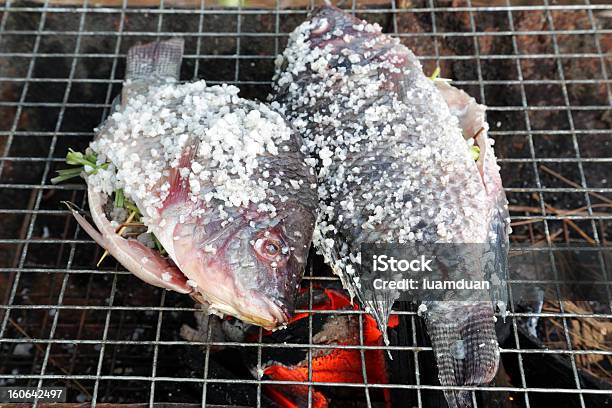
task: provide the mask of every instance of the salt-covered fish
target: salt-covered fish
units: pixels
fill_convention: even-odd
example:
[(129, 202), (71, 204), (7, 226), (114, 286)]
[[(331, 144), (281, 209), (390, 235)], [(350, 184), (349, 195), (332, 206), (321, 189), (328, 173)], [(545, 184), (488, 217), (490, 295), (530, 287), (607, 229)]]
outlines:
[[(439, 243), (487, 243), (495, 249), (496, 275), (505, 277), (509, 226), (507, 204), (485, 119), (485, 108), (465, 93), (446, 83), (427, 78), (414, 54), (395, 39), (381, 33), (380, 27), (355, 18), (332, 6), (318, 10), (292, 33), (287, 48), (277, 62), (273, 99), (302, 135), (319, 183), (319, 214), (314, 236), (315, 245), (352, 295), (356, 295), (384, 329), (394, 299), (367, 300), (359, 289), (360, 246), (364, 243)], [(442, 385), (474, 385), (489, 382), (497, 371), (499, 352), (494, 329), (494, 303), (487, 301), (428, 302), (421, 306), (432, 342)], [(449, 390), (445, 393), (450, 406), (470, 406), (469, 392)]]
[[(294, 300), (305, 266), (315, 221), (316, 199), (315, 179), (301, 151), (301, 139), (283, 117), (262, 103), (241, 99), (234, 86), (207, 86), (204, 81), (178, 84), (183, 48), (183, 40), (171, 40), (132, 47), (127, 56), (127, 72), (120, 103), (96, 133), (88, 153), (97, 160), (95, 169), (85, 167), (90, 211), (97, 230), (75, 211), (75, 216), (84, 229), (127, 269), (147, 283), (190, 295), (208, 305), (208, 311), (232, 315), (250, 323), (271, 329), (284, 325), (292, 312)], [(136, 205), (141, 215), (141, 220), (167, 253), (167, 258), (138, 240), (125, 238), (117, 234), (117, 226), (108, 219), (109, 208), (119, 193)]]

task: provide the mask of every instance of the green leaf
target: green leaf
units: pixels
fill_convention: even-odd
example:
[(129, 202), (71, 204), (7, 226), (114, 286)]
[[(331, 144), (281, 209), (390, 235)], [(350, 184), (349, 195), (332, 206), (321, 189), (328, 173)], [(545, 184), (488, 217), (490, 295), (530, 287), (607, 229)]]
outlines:
[[(110, 164), (108, 162), (100, 164), (97, 163), (97, 156), (94, 152), (85, 154), (70, 149), (66, 156), (66, 163), (76, 167), (58, 170), (58, 176), (51, 179), (51, 183), (56, 184), (74, 178), (79, 177), (84, 170), (85, 172), (85, 166), (89, 166), (91, 170), (86, 172), (89, 174), (96, 174), (101, 169), (106, 170)], [(125, 196), (123, 189), (117, 189), (114, 193), (114, 206), (117, 208), (126, 208), (130, 213), (130, 217), (135, 221), (139, 221), (142, 216), (141, 212), (135, 204)], [(167, 255), (167, 251), (163, 247), (155, 235), (152, 236), (156, 247), (161, 255)]]
[(97, 155), (94, 153), (88, 153), (90, 154), (85, 154), (85, 159), (88, 161), (93, 163), (97, 163)]
[(88, 165), (94, 167), (95, 165), (95, 161), (93, 164), (87, 160), (85, 156), (82, 152), (77, 152), (71, 149), (69, 149), (69, 151), (66, 156), (66, 163), (72, 165), (79, 165), (83, 166)]
[(125, 200), (125, 198), (124, 193), (122, 189), (117, 189), (115, 192), (114, 205), (115, 207), (120, 208), (124, 208)]
[(59, 175), (51, 179), (51, 183), (53, 184), (57, 184), (70, 179), (80, 177), (81, 171), (82, 173), (82, 168), (76, 168), (72, 169), (65, 169), (56, 171)]
[(87, 174), (97, 174), (100, 169), (106, 170), (110, 164), (108, 162), (100, 164), (97, 163), (97, 157), (95, 153), (90, 153), (84, 154), (81, 152), (77, 152), (70, 148), (66, 156), (66, 162), (68, 165), (77, 166), (76, 168), (59, 170), (57, 171), (58, 175), (50, 181), (55, 184), (56, 184), (69, 179), (80, 176), (84, 170)]
[(429, 79), (433, 81), (437, 79), (439, 76), (441, 71), (439, 66), (437, 66), (432, 74), (429, 78)]
[(474, 145), (470, 147), (470, 153), (474, 161), (476, 161), (479, 159), (480, 153), (480, 149), (478, 146)]
[(60, 175), (76, 175), (78, 176), (82, 170), (82, 168), (78, 167), (77, 168), (63, 169), (58, 170), (57, 173)]
[(92, 167), (92, 171), (86, 173), (91, 174), (97, 174), (100, 169), (104, 169), (105, 170), (108, 168), (109, 164), (110, 163), (104, 163), (100, 165), (90, 166)]
[(136, 205), (130, 200), (126, 198), (125, 200), (124, 198), (124, 208), (125, 208), (131, 212), (135, 212), (138, 217), (142, 216), (142, 214)]

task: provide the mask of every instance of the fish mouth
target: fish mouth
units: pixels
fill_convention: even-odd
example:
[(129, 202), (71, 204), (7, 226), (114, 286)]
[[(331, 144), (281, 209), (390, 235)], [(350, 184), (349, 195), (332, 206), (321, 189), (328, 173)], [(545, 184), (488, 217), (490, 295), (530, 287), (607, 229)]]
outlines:
[(249, 276), (255, 281), (257, 276), (264, 277), (266, 271), (254, 265), (245, 266), (234, 259), (242, 259), (238, 254), (230, 255), (226, 253), (225, 247), (221, 246), (216, 254), (208, 254), (198, 250), (190, 236), (173, 242), (173, 254), (178, 267), (187, 279), (187, 283), (194, 288), (191, 296), (200, 303), (209, 304), (209, 311), (217, 311), (221, 314), (233, 316), (248, 323), (254, 324), (270, 330), (286, 324), (289, 320), (289, 311), (286, 305), (274, 295), (274, 284), (264, 279), (260, 285), (246, 286), (247, 282), (242, 281), (239, 276)]
[(287, 324), (289, 320), (289, 314), (285, 307), (273, 299), (267, 297), (253, 291), (235, 298), (230, 302), (225, 301), (218, 298), (217, 294), (198, 287), (191, 295), (197, 302), (209, 305), (209, 311), (216, 311), (222, 314), (233, 316), (247, 323), (259, 326), (269, 330), (272, 330)]

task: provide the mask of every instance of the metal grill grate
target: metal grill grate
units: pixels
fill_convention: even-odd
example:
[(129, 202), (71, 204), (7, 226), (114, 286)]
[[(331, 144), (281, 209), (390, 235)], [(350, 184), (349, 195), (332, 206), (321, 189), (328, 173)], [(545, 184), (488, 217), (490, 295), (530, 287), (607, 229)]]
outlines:
[[(257, 8), (221, 8), (204, 0), (180, 9), (171, 1), (146, 9), (123, 0), (123, 7), (110, 7), (102, 0), (71, 7), (52, 0), (32, 4), (9, 1), (0, 6), (0, 342), (0, 385), (68, 385), (70, 402), (156, 405), (161, 402), (176, 402), (183, 406), (210, 406), (221, 403), (212, 397), (239, 384), (255, 393), (249, 404), (259, 407), (267, 404), (262, 387), (273, 382), (245, 376), (229, 378), (211, 367), (220, 345), (253, 355), (260, 370), (265, 349), (304, 349), (311, 363), (313, 350), (326, 347), (313, 344), (313, 317), (324, 314), (353, 314), (359, 317), (360, 345), (336, 347), (359, 350), (365, 380), (360, 383), (314, 383), (309, 365), (309, 406), (313, 404), (313, 389), (347, 388), (354, 406), (382, 406), (376, 390), (385, 387), (405, 399), (393, 406), (431, 406), (431, 398), (441, 392), (423, 359), (432, 352), (423, 341), (423, 329), (415, 312), (400, 305), (396, 307), (402, 333), (389, 347), (363, 345), (363, 312), (313, 310), (313, 287), (337, 285), (337, 280), (310, 267), (302, 285), (309, 292), (309, 336), (304, 342), (273, 343), (262, 341), (231, 343), (208, 340), (188, 343), (177, 336), (181, 323), (192, 322), (195, 309), (178, 295), (146, 286), (109, 260), (96, 269), (100, 251), (60, 204), (64, 199), (85, 206), (84, 187), (80, 184), (51, 185), (49, 179), (61, 168), (67, 148), (84, 149), (121, 86), (126, 50), (136, 42), (181, 35), (187, 41), (182, 79), (205, 78), (211, 83), (236, 83), (245, 97), (264, 98), (269, 90), (274, 58), (283, 48), (291, 31), (314, 5), (307, 2), (259, 1)], [(589, 254), (594, 272), (607, 296), (603, 303), (558, 301), (560, 280), (542, 283), (554, 287), (542, 310), (524, 311), (513, 296), (508, 318), (510, 334), (500, 350), (507, 378), (498, 377), (495, 385), (471, 388), (476, 406), (482, 393), (512, 406), (539, 406), (548, 398), (562, 396), (570, 406), (596, 406), (610, 397), (612, 346), (611, 306), (610, 253), (612, 190), (607, 181), (612, 176), (611, 85), (608, 71), (612, 54), (612, 7), (587, 0), (574, 2), (530, 1), (355, 1), (342, 1), (341, 6), (372, 22), (376, 21), (416, 52), (428, 73), (440, 64), (443, 73), (489, 107), (489, 118), (515, 226), (514, 245), (527, 244), (559, 277), (570, 253)], [(365, 352), (374, 349), (392, 350), (400, 374), (384, 385), (367, 382)], [(524, 341), (521, 333), (522, 321), (537, 317), (544, 348)], [(551, 385), (534, 372), (534, 365), (560, 363), (565, 369)], [(182, 369), (180, 355), (201, 355), (195, 367)], [(525, 280), (513, 279), (509, 289), (524, 284)]]

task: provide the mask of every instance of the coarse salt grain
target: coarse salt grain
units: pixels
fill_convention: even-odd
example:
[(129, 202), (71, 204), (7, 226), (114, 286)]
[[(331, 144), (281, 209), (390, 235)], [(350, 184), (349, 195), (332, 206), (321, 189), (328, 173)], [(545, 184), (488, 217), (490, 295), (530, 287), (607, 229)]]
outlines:
[[(319, 213), (314, 236), (314, 244), (338, 273), (353, 271), (360, 241), (364, 237), (385, 242), (434, 240), (442, 239), (446, 242), (481, 242), (486, 234), (486, 217), (488, 201), (467, 149), (459, 149), (465, 143), (456, 117), (452, 115), (433, 82), (423, 75), (420, 65), (412, 53), (393, 39), (380, 33), (380, 26), (364, 22), (353, 24), (350, 17), (338, 16), (333, 18), (337, 27), (344, 27), (345, 32), (341, 32), (326, 20), (318, 17), (304, 23), (293, 32), (282, 58), (277, 58), (274, 88), (282, 109), (305, 140), (305, 149), (310, 156), (306, 161), (318, 177)], [(341, 38), (343, 42), (326, 41), (331, 34)], [(475, 215), (468, 217), (459, 215), (469, 211)], [(397, 78), (406, 78), (400, 88)], [(336, 235), (339, 229), (350, 234)], [(425, 219), (419, 214), (429, 214)]]
[[(274, 196), (280, 199), (280, 193), (262, 179), (270, 175), (259, 176), (257, 170), (264, 155), (279, 155), (279, 147), (290, 140), (291, 130), (280, 115), (264, 104), (243, 100), (237, 97), (238, 89), (232, 86), (219, 86), (207, 87), (203, 81), (178, 85), (170, 81), (152, 86), (145, 92), (131, 96), (118, 113), (114, 112), (101, 128), (91, 148), (112, 163), (109, 168), (88, 176), (88, 181), (96, 190), (111, 194), (116, 188), (123, 188), (127, 198), (135, 202), (151, 222), (157, 219), (171, 188), (168, 180), (171, 174), (170, 169), (176, 169), (180, 178), (178, 188), (189, 187), (189, 200), (195, 204), (216, 199), (229, 207), (246, 207), (251, 203), (264, 204), (259, 208), (273, 211)], [(186, 158), (191, 158), (187, 166), (183, 165)], [(244, 129), (249, 130), (244, 138)]]

